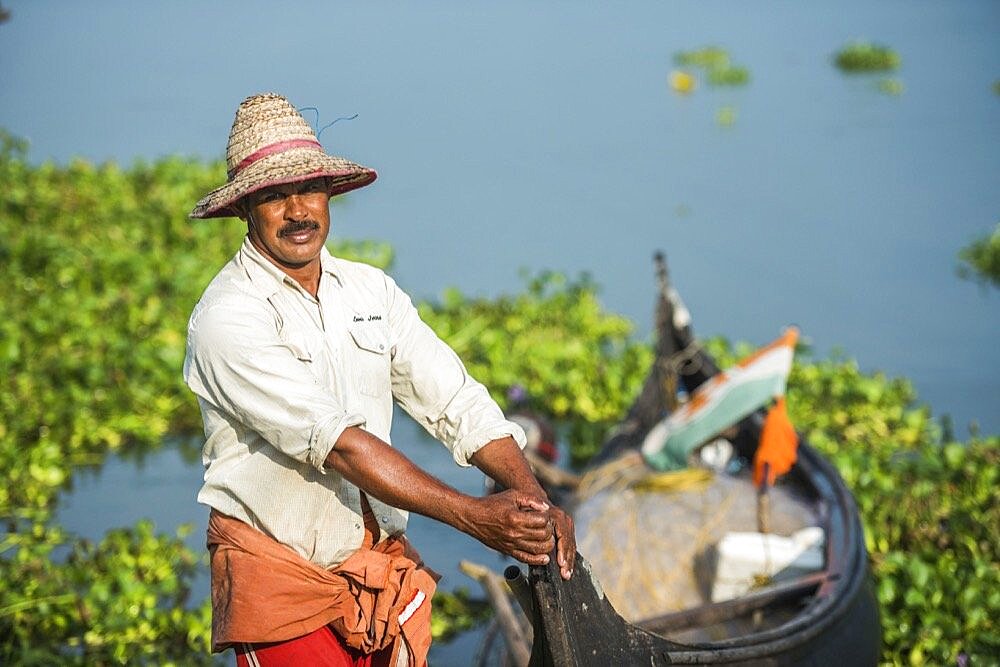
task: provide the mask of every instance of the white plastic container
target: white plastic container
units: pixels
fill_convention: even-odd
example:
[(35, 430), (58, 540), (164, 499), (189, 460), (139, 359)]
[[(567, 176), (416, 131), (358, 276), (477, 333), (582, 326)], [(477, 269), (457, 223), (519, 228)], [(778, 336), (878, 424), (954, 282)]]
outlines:
[(753, 532), (728, 532), (717, 545), (717, 565), (711, 593), (712, 602), (718, 602), (742, 596), (753, 588), (756, 581), (763, 577), (779, 581), (821, 570), (824, 565), (824, 553), (825, 535), (821, 527), (806, 527), (789, 537)]

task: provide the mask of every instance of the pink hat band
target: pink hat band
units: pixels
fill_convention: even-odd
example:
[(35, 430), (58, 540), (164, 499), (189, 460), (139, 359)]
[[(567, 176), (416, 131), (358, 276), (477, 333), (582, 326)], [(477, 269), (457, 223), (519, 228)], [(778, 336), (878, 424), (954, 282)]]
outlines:
[(227, 176), (231, 179), (252, 164), (270, 155), (296, 148), (312, 148), (322, 152), (322, 146), (318, 141), (306, 139), (296, 139), (283, 141), (268, 145), (256, 151), (245, 158), (238, 164), (234, 168), (227, 170)]

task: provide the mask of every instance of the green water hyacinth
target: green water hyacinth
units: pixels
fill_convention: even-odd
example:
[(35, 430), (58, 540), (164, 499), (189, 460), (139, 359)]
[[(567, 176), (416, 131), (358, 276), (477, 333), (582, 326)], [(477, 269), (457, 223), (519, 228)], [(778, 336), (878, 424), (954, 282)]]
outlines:
[(677, 65), (701, 69), (707, 78), (709, 84), (715, 86), (739, 86), (747, 84), (750, 78), (750, 73), (747, 68), (732, 63), (728, 51), (720, 47), (714, 46), (701, 47), (703, 48), (687, 51), (680, 51), (674, 54), (674, 61)]
[(708, 46), (697, 49), (686, 51), (680, 51), (674, 54), (674, 60), (676, 64), (684, 66), (697, 67), (705, 69), (720, 68), (728, 67), (730, 62), (730, 57), (727, 51), (721, 47), (713, 46)]
[[(149, 523), (113, 529), (94, 543), (67, 533), (51, 518), (58, 495), (80, 465), (98, 464), (114, 451), (139, 452), (161, 446), (165, 437), (201, 434), (197, 403), (179, 378), (188, 313), (208, 281), (236, 249), (245, 229), (238, 221), (191, 222), (186, 216), (192, 202), (224, 177), (224, 164), (172, 158), (123, 166), (76, 161), (66, 165), (28, 163), (23, 143), (0, 132), (0, 277), (7, 288), (0, 302), (0, 467), (7, 481), (0, 490), (0, 665), (205, 664), (209, 629), (209, 606), (190, 600), (194, 575), (205, 567), (204, 558), (183, 546), (184, 531), (159, 535)], [(974, 664), (994, 664), (1000, 648), (1000, 439), (993, 435), (957, 442), (943, 435), (906, 380), (864, 371), (842, 354), (818, 359), (800, 350), (788, 381), (788, 410), (793, 423), (838, 469), (858, 500), (881, 606), (884, 664), (951, 665), (964, 655)], [(649, 341), (634, 339), (632, 322), (603, 308), (592, 280), (544, 272), (528, 275), (522, 291), (492, 299), (470, 299), (454, 289), (437, 302), (418, 306), (428, 323), (464, 357), (471, 371), (503, 401), (513, 385), (525, 387), (532, 408), (556, 421), (576, 463), (585, 462), (634, 398), (654, 356)], [(479, 605), (457, 593), (442, 599), (435, 631), (441, 637), (479, 622)], [(390, 247), (375, 243), (338, 243), (333, 252), (383, 264), (392, 259)], [(722, 368), (751, 352), (752, 347), (714, 339), (705, 343)]]
[(720, 86), (738, 86), (748, 84), (750, 77), (749, 71), (746, 67), (729, 65), (724, 67), (714, 68), (708, 70), (708, 80), (711, 85)]
[(959, 275), (966, 279), (975, 280), (985, 285), (989, 284), (1000, 289), (1000, 223), (998, 223), (991, 234), (986, 235), (974, 241), (960, 251), (959, 258), (962, 263), (958, 269)]
[(888, 95), (897, 96), (902, 95), (905, 90), (904, 84), (898, 78), (887, 78), (879, 81), (878, 85), (878, 89), (882, 92)]
[(889, 71), (898, 69), (901, 64), (901, 59), (897, 52), (887, 46), (875, 43), (863, 41), (856, 41), (847, 44), (834, 55), (834, 64), (844, 72), (866, 72)]

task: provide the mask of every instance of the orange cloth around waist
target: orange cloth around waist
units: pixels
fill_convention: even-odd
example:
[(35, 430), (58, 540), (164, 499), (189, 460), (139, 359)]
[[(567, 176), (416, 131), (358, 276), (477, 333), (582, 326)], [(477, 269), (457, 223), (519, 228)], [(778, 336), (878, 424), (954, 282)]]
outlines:
[[(411, 665), (425, 665), (430, 643), (430, 603), (439, 577), (423, 565), (418, 554), (404, 537), (391, 537), (369, 549), (372, 540), (369, 536), (365, 545), (337, 567), (328, 571), (302, 558), (291, 549), (245, 523), (212, 510), (208, 527), (208, 546), (211, 555), (212, 647), (216, 653), (237, 642), (251, 643), (289, 641), (328, 625), (350, 646), (367, 653), (387, 647), (402, 638), (406, 642)], [(397, 643), (393, 655), (400, 649)]]

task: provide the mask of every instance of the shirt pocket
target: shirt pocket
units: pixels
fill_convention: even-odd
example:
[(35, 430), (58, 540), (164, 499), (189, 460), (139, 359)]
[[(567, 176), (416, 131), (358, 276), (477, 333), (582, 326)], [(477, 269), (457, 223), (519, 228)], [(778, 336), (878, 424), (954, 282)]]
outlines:
[(388, 396), (390, 391), (390, 364), (388, 327), (382, 322), (365, 320), (351, 323), (347, 328), (356, 347), (352, 355), (356, 363), (352, 364), (354, 377), (358, 390), (363, 394), (373, 397), (381, 397)]

